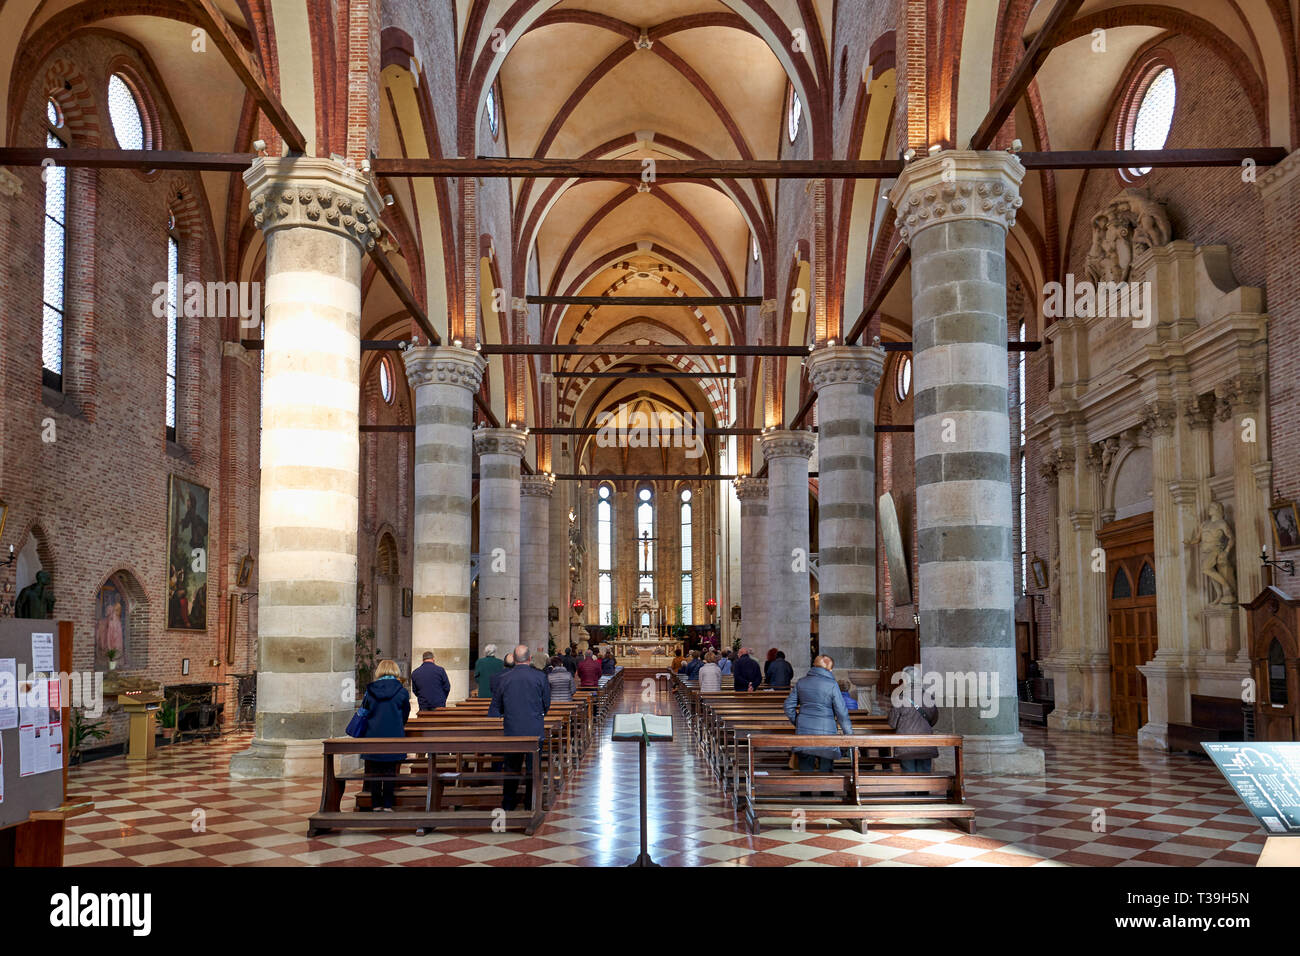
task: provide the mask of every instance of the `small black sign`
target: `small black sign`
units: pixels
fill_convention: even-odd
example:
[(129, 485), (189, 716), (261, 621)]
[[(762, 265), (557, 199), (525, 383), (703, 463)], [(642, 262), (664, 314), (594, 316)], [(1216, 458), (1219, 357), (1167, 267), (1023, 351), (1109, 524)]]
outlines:
[(1300, 836), (1300, 742), (1259, 742), (1221, 743), (1203, 742), (1202, 746), (1243, 802), (1271, 836)]

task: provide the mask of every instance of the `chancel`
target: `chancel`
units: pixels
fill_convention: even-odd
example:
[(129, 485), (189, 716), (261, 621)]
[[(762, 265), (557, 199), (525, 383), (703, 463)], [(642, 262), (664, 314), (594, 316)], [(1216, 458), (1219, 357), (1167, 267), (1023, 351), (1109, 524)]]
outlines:
[(1300, 98), (1296, 2), (1202, 3), (1193, 11), (1130, 0), (952, 3), (803, 0), (192, 0), (143, 4), (10, 0), (0, 6), (0, 300), (4, 417), (0, 504), (1, 666), (75, 674), (37, 720), (0, 724), (0, 862), (51, 865), (625, 865), (637, 857), (664, 865), (1252, 866), (1294, 859), (1205, 754), (1218, 745), (1285, 744), (1300, 737), (1300, 514)]

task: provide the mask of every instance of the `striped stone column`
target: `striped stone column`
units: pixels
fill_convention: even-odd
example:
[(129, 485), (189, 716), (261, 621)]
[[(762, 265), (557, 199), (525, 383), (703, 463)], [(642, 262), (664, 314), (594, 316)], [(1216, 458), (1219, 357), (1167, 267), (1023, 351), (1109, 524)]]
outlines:
[(468, 697), (470, 608), (473, 396), (478, 392), (487, 363), (476, 351), (452, 346), (408, 348), (403, 354), (407, 375), (414, 397), (415, 413), (412, 662), (418, 662), (425, 651), (432, 651), (438, 663), (448, 671), (452, 701)]
[(292, 159), (257, 158), (243, 177), (251, 194), (250, 211), (266, 242), (265, 318), (259, 523), (258, 705), (254, 736), (249, 749), (232, 758), (230, 772), (234, 777), (277, 777), (319, 773), (320, 739), (342, 734), (354, 709), (359, 448), (360, 288), (363, 256), (379, 234), (376, 217), (382, 201), (374, 188), (331, 160), (301, 157)]
[[(768, 615), (769, 645), (784, 651), (798, 678), (804, 676), (810, 666), (811, 602), (809, 563), (809, 459), (815, 447), (812, 434), (806, 431), (770, 429), (758, 439), (768, 466), (768, 499), (766, 529)], [(766, 648), (754, 647), (755, 652), (763, 652)]]
[(521, 640), (534, 649), (547, 647), (549, 631), (548, 609), (549, 605), (550, 515), (555, 479), (547, 474), (523, 475), (520, 480), (520, 537), (519, 624)]
[(834, 659), (837, 674), (876, 667), (876, 558), (874, 413), (875, 390), (882, 374), (884, 353), (879, 347), (835, 346), (815, 350), (806, 361), (810, 380), (817, 392), (819, 503), (818, 553), (819, 581), (819, 648)]
[(964, 755), (969, 772), (1043, 773), (1043, 752), (1025, 746), (1018, 728), (1014, 622), (1013, 511), (1009, 445), (1005, 240), (1022, 200), (1017, 191), (1025, 171), (1013, 154), (1002, 152), (945, 151), (907, 164), (891, 193), (901, 237), (910, 244), (912, 283), (919, 634), (923, 679), (941, 682), (939, 729), (964, 734)]
[(767, 574), (768, 568), (766, 537), (767, 533), (768, 479), (751, 476), (743, 476), (736, 479), (734, 485), (736, 496), (740, 503), (740, 585), (741, 621), (740, 632), (742, 643), (758, 649), (771, 646), (770, 639)]
[(495, 643), (500, 654), (508, 653), (518, 643), (525, 642), (535, 650), (535, 640), (522, 641), (520, 630), (520, 599), (521, 459), (525, 449), (527, 431), (513, 428), (481, 428), (474, 431), (474, 448), (479, 460), (479, 525), (478, 628), (480, 648)]

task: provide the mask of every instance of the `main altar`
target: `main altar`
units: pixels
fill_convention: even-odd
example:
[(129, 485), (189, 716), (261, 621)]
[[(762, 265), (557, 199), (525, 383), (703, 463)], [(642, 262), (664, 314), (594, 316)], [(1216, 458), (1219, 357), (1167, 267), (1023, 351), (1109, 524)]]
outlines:
[(648, 591), (642, 589), (636, 602), (629, 610), (625, 623), (615, 624), (615, 636), (604, 639), (612, 647), (619, 662), (625, 666), (668, 667), (675, 656), (681, 656), (683, 649), (683, 641), (672, 636), (672, 627), (665, 622), (658, 601), (653, 599)]

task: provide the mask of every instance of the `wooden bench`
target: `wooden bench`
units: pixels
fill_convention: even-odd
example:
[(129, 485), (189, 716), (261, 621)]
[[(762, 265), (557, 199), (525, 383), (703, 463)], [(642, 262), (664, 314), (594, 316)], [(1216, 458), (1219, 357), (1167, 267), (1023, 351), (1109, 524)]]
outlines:
[[(459, 734), (447, 736), (388, 738), (336, 738), (323, 741), (324, 770), (320, 810), (309, 818), (308, 837), (338, 829), (430, 830), (442, 827), (490, 827), (496, 824), (531, 835), (545, 817), (539, 801), (542, 790), (540, 750), (536, 738)], [(503, 811), (497, 806), (447, 811), (439, 805), (448, 778), (439, 774), (438, 761), (439, 756), (494, 756), (507, 754), (533, 754), (531, 806), (526, 810)], [(348, 781), (393, 781), (404, 789), (423, 788), (422, 806), (407, 808), (405, 798), (402, 807), (391, 812), (342, 811), (341, 805)], [(395, 764), (393, 774), (338, 773), (334, 759), (341, 755), (391, 754), (401, 752), (415, 756), (419, 773), (401, 773), (410, 760)], [(483, 782), (522, 779), (524, 775), (503, 770), (476, 774)]]
[[(565, 714), (547, 714), (544, 723), (544, 743), (540, 745), (539, 762), (542, 768), (542, 786), (541, 795), (543, 808), (549, 809), (573, 766), (569, 759), (570, 749), (567, 744), (569, 721)], [(408, 738), (433, 736), (452, 737), (467, 734), (480, 734), (500, 738), (503, 734), (503, 718), (462, 714), (458, 716), (451, 710), (444, 716), (413, 718), (406, 723), (405, 730)]]
[[(761, 771), (756, 768), (756, 755), (767, 749), (789, 753), (797, 740), (790, 734), (754, 734), (749, 737), (745, 798), (746, 824), (751, 833), (759, 833), (759, 819), (778, 816), (800, 819), (828, 818), (853, 822), (864, 832), (868, 823), (917, 818), (949, 820), (969, 834), (975, 831), (974, 807), (964, 801), (961, 739), (960, 735), (901, 735), (891, 734), (798, 736), (797, 746), (847, 749), (849, 755), (828, 772)], [(954, 751), (954, 773), (905, 774), (891, 770), (862, 770), (860, 749), (888, 749), (899, 747), (951, 747)]]
[(1239, 741), (1244, 739), (1244, 723), (1243, 702), (1239, 699), (1191, 695), (1190, 724), (1168, 723), (1167, 748), (1169, 752), (1185, 751), (1200, 756), (1206, 756), (1201, 742)]

